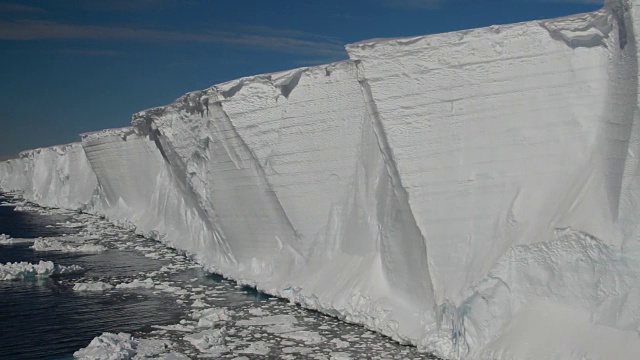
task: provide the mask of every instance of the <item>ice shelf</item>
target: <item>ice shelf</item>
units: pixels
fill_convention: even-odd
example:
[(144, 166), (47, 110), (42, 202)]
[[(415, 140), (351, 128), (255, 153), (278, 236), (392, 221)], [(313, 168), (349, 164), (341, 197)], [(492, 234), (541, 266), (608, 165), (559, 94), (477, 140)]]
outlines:
[(0, 187), (24, 192), (25, 199), (47, 206), (77, 209), (102, 215), (192, 254), (209, 269), (311, 308), (360, 324), (447, 359), (635, 359), (640, 351), (640, 148), (637, 27), (640, 23), (640, 0), (614, 0), (595, 13), (410, 38), (378, 39), (347, 45), (348, 61), (243, 78), (184, 95), (173, 103), (134, 114), (131, 127), (84, 134), (80, 143), (22, 152), (20, 158), (0, 163)]

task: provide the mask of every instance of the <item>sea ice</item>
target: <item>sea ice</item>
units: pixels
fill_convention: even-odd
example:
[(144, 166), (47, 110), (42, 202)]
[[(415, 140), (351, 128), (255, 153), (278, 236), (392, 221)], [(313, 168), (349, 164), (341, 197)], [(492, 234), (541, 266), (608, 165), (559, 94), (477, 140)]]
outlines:
[(243, 354), (254, 354), (264, 356), (270, 353), (270, 348), (266, 342), (262, 341), (256, 341), (251, 343), (248, 347), (238, 351), (236, 352)]
[(348, 353), (340, 352), (334, 352), (330, 353), (330, 360), (350, 360), (351, 358), (349, 354)]
[(74, 291), (83, 292), (104, 291), (109, 290), (114, 288), (114, 286), (110, 284), (98, 281), (94, 282), (90, 282), (76, 283), (73, 288)]
[(274, 316), (257, 317), (245, 320), (240, 320), (236, 322), (236, 325), (241, 326), (258, 326), (281, 325), (290, 325), (297, 324), (297, 319), (292, 315), (272, 315)]
[(84, 272), (84, 270), (81, 266), (73, 265), (69, 266), (57, 265), (50, 261), (41, 261), (37, 264), (34, 264), (23, 262), (0, 264), (0, 280), (21, 280), (35, 278), (44, 278), (57, 275), (67, 275), (78, 274)]
[(153, 279), (148, 278), (144, 280), (134, 280), (128, 283), (123, 283), (116, 285), (116, 289), (135, 289), (140, 288), (149, 289), (154, 287), (154, 283)]
[(195, 310), (192, 314), (193, 319), (198, 320), (197, 327), (212, 327), (219, 322), (231, 320), (232, 316), (235, 313), (225, 308), (210, 308), (203, 310)]
[(81, 242), (86, 239), (72, 237), (66, 238), (41, 238), (35, 239), (35, 241), (31, 248), (36, 251), (52, 251), (67, 252), (74, 253), (72, 252), (87, 253), (99, 253), (106, 250), (105, 246), (94, 244), (77, 244), (77, 242)]
[(248, 310), (248, 313), (254, 316), (259, 316), (257, 317), (269, 315), (268, 314), (264, 309), (260, 308), (252, 308)]
[(301, 341), (309, 345), (323, 343), (326, 339), (318, 333), (313, 331), (297, 330), (298, 331), (286, 332), (278, 332), (278, 335), (289, 339)]
[(226, 328), (224, 328), (206, 330), (196, 333), (190, 335), (186, 335), (183, 339), (189, 342), (199, 350), (202, 352), (212, 354), (221, 354), (228, 351), (228, 349), (225, 345)]
[(25, 238), (13, 238), (8, 235), (2, 234), (0, 234), (0, 245), (11, 245), (22, 244), (31, 243), (35, 241), (35, 239)]
[(130, 334), (124, 333), (115, 334), (106, 332), (101, 335), (93, 339), (87, 347), (79, 350), (74, 353), (74, 358), (81, 360), (131, 360), (136, 353), (138, 343)]

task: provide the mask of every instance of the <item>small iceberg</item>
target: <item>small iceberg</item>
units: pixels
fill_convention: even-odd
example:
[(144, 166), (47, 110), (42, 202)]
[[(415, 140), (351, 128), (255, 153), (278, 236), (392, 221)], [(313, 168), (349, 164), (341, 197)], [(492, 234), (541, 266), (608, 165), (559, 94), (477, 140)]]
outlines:
[(50, 261), (41, 261), (37, 264), (34, 264), (26, 262), (21, 262), (0, 264), (0, 281), (22, 280), (29, 279), (46, 278), (52, 276), (79, 274), (85, 271), (81, 266), (73, 265), (69, 266), (57, 265)]
[(106, 360), (115, 360), (130, 359), (136, 355), (138, 343), (130, 334), (124, 333), (119, 333), (117, 334), (105, 332), (101, 336), (95, 337), (87, 347), (79, 350), (74, 353), (74, 358), (79, 359)]
[(103, 291), (110, 290), (114, 288), (114, 286), (110, 284), (102, 282), (97, 281), (97, 282), (76, 283), (73, 288), (74, 291), (82, 292)]

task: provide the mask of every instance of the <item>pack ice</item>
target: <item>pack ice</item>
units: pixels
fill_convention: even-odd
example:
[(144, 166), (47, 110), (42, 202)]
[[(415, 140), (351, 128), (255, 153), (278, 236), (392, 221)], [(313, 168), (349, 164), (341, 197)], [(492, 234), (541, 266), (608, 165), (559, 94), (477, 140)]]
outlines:
[(561, 18), (409, 38), (369, 40), (347, 46), (348, 61), (238, 79), (185, 95), (171, 104), (134, 114), (131, 127), (83, 134), (81, 143), (23, 152), (20, 158), (0, 163), (0, 182), (5, 190), (22, 190), (26, 199), (47, 206), (77, 209), (100, 214), (190, 253), (210, 269), (267, 292), (378, 331), (448, 359), (634, 359), (640, 350), (640, 131), (636, 26), (640, 26), (640, 0), (609, 0), (601, 11)]

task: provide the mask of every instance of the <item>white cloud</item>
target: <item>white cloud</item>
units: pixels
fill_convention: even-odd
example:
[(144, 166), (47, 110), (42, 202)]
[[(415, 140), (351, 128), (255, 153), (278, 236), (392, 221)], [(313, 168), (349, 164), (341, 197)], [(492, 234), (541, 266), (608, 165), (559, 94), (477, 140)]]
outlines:
[(151, 42), (188, 42), (222, 44), (309, 55), (338, 56), (344, 56), (343, 44), (335, 39), (293, 30), (285, 30), (266, 27), (238, 27), (238, 31), (184, 31), (128, 26), (118, 26), (84, 25), (42, 20), (19, 20), (17, 21), (0, 21), (0, 39), (21, 41), (32, 40), (75, 40), (82, 39), (105, 40), (121, 40)]

